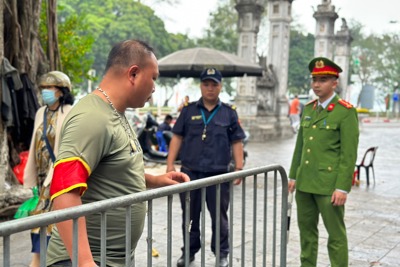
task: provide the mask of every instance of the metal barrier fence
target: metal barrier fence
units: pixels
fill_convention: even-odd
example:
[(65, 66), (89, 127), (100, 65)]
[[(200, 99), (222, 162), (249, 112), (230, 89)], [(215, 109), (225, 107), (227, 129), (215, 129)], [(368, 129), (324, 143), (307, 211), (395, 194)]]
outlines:
[[(73, 266), (77, 267), (77, 222), (79, 217), (95, 213), (101, 213), (101, 266), (105, 267), (106, 257), (106, 215), (108, 210), (120, 207), (126, 207), (126, 255), (130, 255), (130, 225), (131, 211), (130, 206), (135, 203), (147, 201), (148, 205), (147, 222), (141, 239), (135, 253), (135, 262), (131, 262), (130, 257), (126, 257), (126, 266), (176, 266), (176, 260), (182, 253), (181, 248), (183, 244), (181, 222), (182, 215), (178, 196), (173, 198), (174, 194), (186, 192), (186, 210), (189, 211), (190, 195), (190, 190), (201, 189), (202, 194), (201, 233), (201, 248), (200, 252), (201, 266), (209, 266), (215, 262), (216, 267), (219, 257), (219, 252), (214, 255), (206, 250), (208, 240), (211, 235), (210, 219), (205, 208), (206, 187), (216, 185), (217, 201), (216, 251), (219, 251), (219, 215), (220, 187), (222, 183), (230, 182), (230, 201), (229, 214), (230, 234), (229, 239), (230, 245), (229, 266), (286, 266), (286, 252), (288, 221), (287, 213), (288, 203), (287, 176), (285, 171), (280, 165), (269, 165), (207, 178), (187, 183), (149, 190), (139, 193), (83, 205), (78, 207), (55, 211), (30, 217), (0, 223), (0, 234), (3, 238), (3, 267), (10, 267), (15, 259), (11, 259), (13, 245), (11, 241), (11, 235), (37, 227), (41, 227), (41, 251), (46, 251), (46, 225), (72, 219), (74, 227), (73, 241)], [(46, 265), (46, 253), (40, 253), (41, 267)], [(244, 177), (240, 186), (233, 186), (233, 180)], [(154, 248), (162, 252), (160, 256), (155, 258), (151, 255)], [(189, 217), (186, 215), (185, 225), (190, 226)], [(19, 255), (24, 253), (18, 250)], [(190, 227), (184, 227), (188, 231)]]

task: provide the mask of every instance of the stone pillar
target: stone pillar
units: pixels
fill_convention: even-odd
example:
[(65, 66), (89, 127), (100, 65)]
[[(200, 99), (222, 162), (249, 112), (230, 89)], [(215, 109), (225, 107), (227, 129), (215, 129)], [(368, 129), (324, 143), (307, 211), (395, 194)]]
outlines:
[(350, 96), (348, 90), (349, 71), (351, 52), (351, 43), (353, 39), (350, 32), (345, 19), (342, 18), (341, 30), (337, 32), (336, 37), (335, 45), (334, 62), (338, 64), (342, 68), (343, 72), (340, 75), (340, 88), (342, 89), (341, 93), (341, 97), (348, 101), (350, 100)]
[(334, 28), (335, 20), (339, 17), (335, 11), (335, 6), (331, 5), (331, 0), (322, 0), (321, 4), (317, 6), (317, 10), (313, 16), (316, 20), (316, 25), (315, 44), (314, 55), (317, 57), (322, 56), (333, 60), (333, 51), (334, 51), (333, 47), (335, 39), (334, 32)]
[[(270, 22), (270, 28), (268, 58), (259, 61), (263, 61), (264, 73), (262, 78), (245, 77), (240, 79), (238, 83), (237, 96), (235, 100), (242, 125), (250, 132), (251, 140), (260, 142), (276, 138), (288, 137), (293, 135), (287, 115), (288, 109), (288, 103), (286, 96), (288, 77), (289, 47), (291, 15), (291, 4), (293, 0), (268, 0), (268, 14)], [(251, 61), (256, 62), (256, 52), (257, 36), (261, 19), (261, 15), (264, 10), (265, 0), (236, 0), (236, 8), (239, 14), (239, 21), (238, 25), (239, 37), (239, 43), (238, 52), (239, 56), (250, 59)]]
[[(238, 29), (239, 35), (238, 56), (248, 59), (252, 62), (256, 64), (257, 54), (256, 50), (257, 46), (257, 36), (261, 19), (261, 15), (264, 11), (263, 0), (236, 0), (236, 4), (235, 7), (239, 14)], [(257, 78), (255, 77), (243, 77), (238, 80), (237, 95), (235, 101), (242, 124), (246, 128), (251, 127), (256, 120), (257, 110), (256, 84)]]
[[(293, 0), (268, 0), (268, 15), (270, 23), (269, 42), (268, 63), (272, 65), (276, 76), (278, 80), (277, 91), (276, 96), (280, 101), (285, 100), (287, 90), (288, 78), (289, 49), (290, 35), (290, 24), (292, 20), (291, 13), (291, 5)], [(287, 104), (281, 107), (287, 110)], [(282, 111), (277, 113), (282, 114)]]

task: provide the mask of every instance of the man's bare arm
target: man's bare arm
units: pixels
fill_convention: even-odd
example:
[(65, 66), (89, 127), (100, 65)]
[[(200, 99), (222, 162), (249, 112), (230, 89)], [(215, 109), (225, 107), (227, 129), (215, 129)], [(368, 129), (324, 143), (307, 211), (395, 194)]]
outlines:
[[(93, 259), (89, 244), (86, 226), (86, 222), (84, 217), (78, 218), (78, 267), (92, 267), (96, 266), (96, 265)], [(71, 207), (82, 205), (79, 189), (78, 188), (63, 194), (57, 197), (53, 201), (53, 210), (59, 210)], [(72, 253), (73, 231), (73, 220), (68, 220), (56, 224), (58, 230), (61, 238), (69, 254), (72, 260)]]
[[(243, 160), (244, 162), (243, 155), (243, 144), (241, 140), (239, 141), (237, 141), (232, 144), (232, 151), (233, 157), (235, 164), (235, 171), (239, 171), (243, 169)], [(241, 179), (236, 179), (234, 182), (235, 185), (237, 185), (241, 183)]]
[(167, 172), (171, 171), (175, 171), (174, 162), (177, 158), (182, 142), (182, 136), (181, 136), (174, 134), (171, 141), (170, 142), (168, 154), (167, 163)]

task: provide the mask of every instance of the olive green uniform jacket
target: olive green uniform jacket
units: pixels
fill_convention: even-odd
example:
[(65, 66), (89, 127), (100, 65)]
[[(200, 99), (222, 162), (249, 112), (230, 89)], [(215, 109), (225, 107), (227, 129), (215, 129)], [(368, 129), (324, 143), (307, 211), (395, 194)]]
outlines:
[(316, 100), (310, 102), (305, 106), (301, 120), (300, 130), (299, 130), (290, 170), (289, 177), (296, 180), (296, 189), (304, 192), (323, 195), (331, 195), (335, 189), (338, 189), (350, 192), (357, 154), (359, 132), (358, 123), (358, 118), (356, 110), (348, 103), (335, 96), (327, 107), (318, 114), (317, 109), (318, 101)]

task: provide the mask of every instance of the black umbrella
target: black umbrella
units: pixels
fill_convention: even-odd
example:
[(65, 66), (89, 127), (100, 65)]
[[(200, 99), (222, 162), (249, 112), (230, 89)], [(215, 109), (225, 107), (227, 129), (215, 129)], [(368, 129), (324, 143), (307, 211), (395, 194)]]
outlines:
[(216, 68), (222, 73), (223, 77), (240, 77), (245, 75), (250, 76), (262, 76), (263, 71), (262, 67), (236, 55), (213, 49), (200, 47), (198, 48), (191, 48), (178, 51), (164, 57), (158, 61), (159, 65), (160, 77), (199, 77), (203, 69), (210, 67)]

